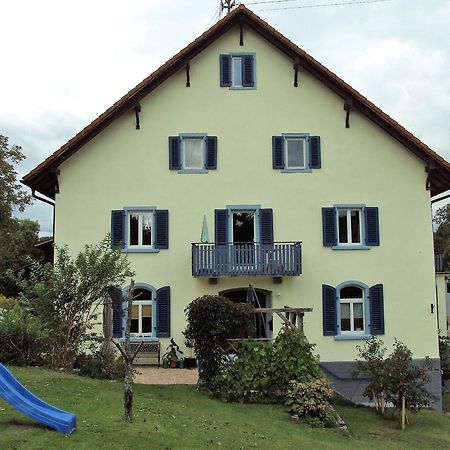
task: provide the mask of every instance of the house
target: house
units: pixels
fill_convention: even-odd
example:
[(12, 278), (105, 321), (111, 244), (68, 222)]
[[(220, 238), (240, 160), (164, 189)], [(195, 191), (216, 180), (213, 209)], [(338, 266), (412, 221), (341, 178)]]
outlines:
[[(245, 301), (248, 284), (254, 285), (262, 307), (302, 307), (314, 309), (304, 317), (305, 335), (315, 344), (324, 369), (340, 392), (352, 399), (360, 399), (362, 384), (351, 379), (358, 347), (372, 334), (379, 335), (389, 348), (396, 337), (410, 346), (417, 361), (430, 355), (435, 367), (429, 387), (437, 408), (442, 404), (435, 309), (429, 307), (436, 303), (430, 198), (450, 189), (450, 164), (372, 103), (245, 7), (241, 5), (150, 75), (94, 121), (22, 179), (33, 191), (55, 200), (55, 242), (78, 252), (85, 243), (99, 242), (110, 230), (113, 245), (120, 245), (131, 261), (140, 295), (133, 312), (132, 329), (135, 338), (166, 345), (169, 336), (183, 344), (184, 310), (190, 301), (204, 294), (221, 294), (236, 301)], [(260, 336), (273, 337), (282, 325), (276, 317), (269, 317), (258, 329)], [(114, 321), (115, 336), (121, 337), (121, 320), (117, 310)]]

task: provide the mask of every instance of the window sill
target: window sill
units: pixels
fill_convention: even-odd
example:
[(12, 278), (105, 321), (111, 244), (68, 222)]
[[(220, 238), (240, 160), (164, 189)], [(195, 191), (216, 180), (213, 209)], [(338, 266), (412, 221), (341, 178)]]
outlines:
[(182, 169), (177, 171), (178, 174), (205, 174), (209, 172), (209, 170), (207, 169)]
[(231, 86), (230, 85), (229, 90), (256, 90), (256, 86), (249, 87)]
[[(143, 341), (146, 342), (159, 342), (159, 338), (155, 337), (147, 336), (143, 337), (135, 336), (130, 336), (130, 343), (139, 343)], [(122, 343), (126, 342), (124, 337), (121, 338), (119, 338), (119, 342)]]
[(372, 337), (371, 335), (361, 334), (352, 334), (344, 335), (340, 334), (342, 335), (337, 335), (335, 336), (335, 340), (339, 341), (340, 340), (367, 340), (371, 338)]
[(152, 248), (125, 248), (121, 250), (124, 253), (159, 253), (160, 249)]
[(370, 250), (371, 248), (371, 246), (361, 245), (354, 245), (356, 246), (350, 245), (337, 245), (330, 247), (334, 250)]
[(312, 169), (308, 168), (302, 169), (291, 169), (287, 168), (281, 170), (281, 173), (312, 173)]

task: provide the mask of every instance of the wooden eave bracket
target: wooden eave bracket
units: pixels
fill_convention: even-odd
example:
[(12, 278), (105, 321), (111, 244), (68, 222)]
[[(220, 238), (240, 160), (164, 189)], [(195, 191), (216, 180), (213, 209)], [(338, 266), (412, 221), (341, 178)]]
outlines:
[(350, 112), (352, 108), (353, 104), (351, 99), (346, 99), (345, 103), (344, 104), (344, 110), (346, 111), (345, 128), (350, 128), (350, 120), (349, 122), (350, 116)]
[(436, 167), (432, 162), (425, 167), (425, 172), (427, 173), (426, 186), (426, 190), (430, 190), (431, 186), (431, 179), (433, 171), (437, 168)]
[(294, 58), (293, 71), (294, 69), (294, 84), (293, 82), (294, 87), (298, 87), (298, 75), (300, 68), (300, 61), (298, 58)]
[(55, 168), (51, 170), (51, 172), (54, 176), (55, 180), (54, 188), (54, 192), (55, 194), (59, 194), (60, 193), (58, 177), (60, 174), (60, 170), (57, 168)]
[(185, 64), (186, 76), (186, 87), (190, 87), (191, 86), (190, 81), (190, 63), (188, 60)]
[(134, 107), (135, 116), (136, 122), (136, 129), (139, 130), (140, 128), (140, 117), (139, 113), (141, 112), (141, 107), (140, 103), (137, 103)]
[(244, 45), (243, 36), (243, 24), (241, 21), (239, 24), (240, 36), (240, 38), (239, 45), (242, 46)]

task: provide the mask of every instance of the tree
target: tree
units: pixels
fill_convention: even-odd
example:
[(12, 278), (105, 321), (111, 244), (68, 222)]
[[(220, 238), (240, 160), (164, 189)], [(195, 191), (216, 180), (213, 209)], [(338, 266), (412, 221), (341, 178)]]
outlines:
[(435, 251), (442, 254), (443, 258), (444, 270), (450, 270), (450, 204), (449, 204), (437, 210), (434, 216), (433, 220), (437, 228), (434, 234), (434, 245)]
[(41, 252), (35, 248), (35, 244), (37, 244), (39, 239), (38, 235), (39, 231), (39, 226), (38, 222), (28, 219), (18, 219), (14, 218), (0, 226), (0, 260), (0, 292), (8, 297), (17, 295), (17, 288), (15, 284), (8, 275), (8, 270), (16, 271), (30, 265), (30, 259), (38, 259)]
[(64, 367), (71, 368), (77, 355), (98, 337), (94, 329), (98, 314), (104, 298), (108, 295), (111, 287), (123, 285), (126, 278), (133, 275), (126, 255), (121, 253), (120, 249), (110, 249), (110, 238), (108, 234), (100, 243), (93, 245), (86, 245), (82, 251), (74, 259), (70, 255), (68, 247), (57, 248), (55, 262), (53, 266), (49, 264), (44, 267), (37, 263), (32, 264), (29, 275), (25, 277), (23, 271), (17, 278), (21, 290), (20, 299), (21, 303), (34, 309), (35, 313), (43, 320), (49, 330), (52, 344), (51, 352), (52, 366), (57, 367)]
[(7, 137), (0, 135), (0, 229), (5, 221), (11, 220), (13, 208), (16, 208), (21, 211), (32, 201), (30, 195), (24, 192), (17, 180), (17, 173), (13, 166), (26, 158), (25, 157), (20, 146), (14, 145), (10, 146)]
[(123, 313), (127, 318), (125, 329), (125, 340), (123, 344), (118, 343), (111, 339), (111, 340), (120, 352), (125, 364), (124, 389), (124, 415), (126, 420), (132, 421), (133, 391), (133, 363), (144, 342), (142, 340), (133, 352), (130, 342), (130, 335), (132, 314), (131, 314), (134, 297), (134, 280), (131, 280), (130, 288), (128, 292), (127, 301), (127, 306)]

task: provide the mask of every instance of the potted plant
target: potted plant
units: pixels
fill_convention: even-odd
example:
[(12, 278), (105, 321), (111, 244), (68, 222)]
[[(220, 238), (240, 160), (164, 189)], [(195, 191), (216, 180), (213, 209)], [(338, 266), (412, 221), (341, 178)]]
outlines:
[(179, 359), (178, 354), (183, 354), (178, 345), (174, 340), (175, 339), (171, 338), (169, 346), (166, 348), (167, 352), (163, 355), (163, 363), (165, 362), (164, 361), (168, 361), (169, 367), (172, 368), (176, 368)]
[(196, 359), (197, 358), (193, 357), (193, 350), (192, 352), (193, 345), (189, 340), (185, 340), (185, 344), (188, 349), (189, 347), (190, 352), (190, 356), (184, 358), (184, 368), (188, 369), (192, 369), (196, 368), (197, 364)]

